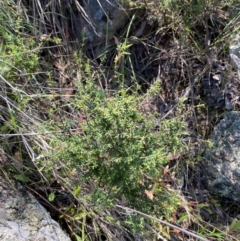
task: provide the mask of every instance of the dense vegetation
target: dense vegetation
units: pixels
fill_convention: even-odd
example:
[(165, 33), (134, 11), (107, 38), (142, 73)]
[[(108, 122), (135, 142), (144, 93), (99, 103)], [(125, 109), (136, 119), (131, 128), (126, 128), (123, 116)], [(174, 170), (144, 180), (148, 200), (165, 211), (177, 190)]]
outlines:
[[(45, 206), (74, 240), (239, 240), (237, 235), (226, 227), (231, 224), (231, 217), (228, 224), (216, 222), (217, 214), (213, 215), (214, 219), (207, 220), (205, 215), (214, 213), (219, 204), (217, 200), (210, 196), (200, 203), (190, 191), (197, 187), (197, 182), (186, 183), (190, 175), (197, 175), (203, 150), (212, 146), (209, 137), (221, 111), (214, 109), (211, 102), (204, 93), (207, 91), (200, 81), (213, 70), (215, 58), (227, 61), (229, 43), (228, 39), (238, 30), (236, 26), (237, 19), (235, 11), (239, 11), (237, 1), (198, 0), (156, 1), (124, 1), (124, 7), (131, 9), (132, 16), (128, 24), (102, 52), (100, 56), (94, 56), (85, 45), (85, 38), (78, 39), (66, 34), (66, 19), (71, 19), (71, 13), (63, 11), (64, 2), (52, 0), (47, 4), (43, 1), (35, 1), (31, 4), (27, 1), (8, 0), (0, 2), (0, 118), (1, 146), (10, 160), (1, 167), (1, 172), (22, 182)], [(131, 34), (144, 21), (151, 21), (151, 27), (141, 33), (141, 37), (132, 38)]]

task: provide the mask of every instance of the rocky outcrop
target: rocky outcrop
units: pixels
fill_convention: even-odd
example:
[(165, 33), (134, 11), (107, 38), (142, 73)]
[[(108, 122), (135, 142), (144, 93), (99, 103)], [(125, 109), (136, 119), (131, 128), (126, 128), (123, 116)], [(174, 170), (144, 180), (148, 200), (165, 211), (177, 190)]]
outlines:
[(70, 241), (70, 238), (65, 234), (56, 221), (52, 220), (50, 216), (47, 212), (37, 201), (22, 185), (14, 181), (2, 176), (1, 172), (0, 179), (0, 240), (5, 241), (27, 241), (25, 240), (34, 241)]
[(208, 150), (205, 157), (204, 166), (205, 166), (204, 175), (203, 179), (207, 182), (208, 189), (212, 192), (218, 194), (222, 197), (239, 202), (240, 202), (240, 112), (226, 112), (224, 117), (216, 127), (215, 127), (212, 139), (214, 146), (211, 150)]

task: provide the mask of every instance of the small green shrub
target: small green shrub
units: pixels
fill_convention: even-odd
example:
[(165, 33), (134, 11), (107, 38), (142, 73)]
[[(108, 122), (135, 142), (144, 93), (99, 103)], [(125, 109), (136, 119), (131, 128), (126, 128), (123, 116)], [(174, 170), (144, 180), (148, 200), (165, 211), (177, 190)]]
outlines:
[[(28, 34), (29, 30), (28, 29), (29, 27), (23, 17), (16, 13), (14, 14), (14, 10), (12, 9), (7, 16), (7, 14), (3, 11), (0, 11), (0, 19), (4, 24), (0, 26), (0, 34), (1, 38), (0, 45), (0, 66), (8, 71), (4, 71), (5, 78), (11, 78), (11, 82), (13, 79), (17, 79), (16, 76), (24, 76), (24, 78), (26, 74), (32, 74), (36, 72), (38, 68), (38, 62), (39, 56), (40, 46), (37, 46), (35, 39), (29, 37)], [(5, 5), (1, 7), (9, 7)], [(0, 74), (3, 74), (1, 70)], [(13, 15), (9, 15), (10, 13)]]
[[(139, 110), (142, 99), (139, 95), (135, 94), (128, 95), (126, 90), (122, 88), (111, 96), (105, 91), (98, 88), (91, 77), (90, 71), (87, 67), (86, 76), (87, 78), (85, 82), (81, 81), (78, 85), (75, 97), (71, 104), (74, 105), (75, 109), (83, 113), (85, 120), (79, 127), (82, 131), (70, 135), (57, 137), (53, 142), (56, 150), (60, 150), (53, 155), (78, 169), (79, 172), (84, 173), (84, 178), (93, 181), (97, 187), (94, 197), (110, 201), (116, 198), (120, 198), (124, 197), (130, 205), (140, 209), (149, 208), (144, 206), (144, 200), (149, 201), (144, 192), (149, 189), (161, 178), (164, 165), (168, 162), (168, 152), (176, 152), (182, 150), (182, 145), (179, 139), (182, 129), (182, 123), (176, 119), (163, 121), (160, 126), (158, 131), (154, 131), (155, 126), (154, 121), (155, 116), (145, 117)], [(156, 192), (164, 192), (164, 187), (158, 187)]]

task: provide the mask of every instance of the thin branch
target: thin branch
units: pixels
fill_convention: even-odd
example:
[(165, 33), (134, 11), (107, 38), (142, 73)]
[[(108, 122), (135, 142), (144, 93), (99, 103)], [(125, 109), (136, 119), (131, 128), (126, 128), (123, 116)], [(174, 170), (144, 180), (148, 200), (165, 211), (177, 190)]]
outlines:
[(114, 205), (119, 208), (120, 208), (129, 212), (138, 214), (146, 218), (151, 219), (165, 225), (178, 230), (186, 234), (195, 238), (197, 238), (203, 241), (209, 241), (209, 240), (198, 235), (194, 233), (182, 228), (172, 224), (166, 221), (164, 221), (149, 215), (133, 209), (126, 207), (120, 206), (122, 205)]

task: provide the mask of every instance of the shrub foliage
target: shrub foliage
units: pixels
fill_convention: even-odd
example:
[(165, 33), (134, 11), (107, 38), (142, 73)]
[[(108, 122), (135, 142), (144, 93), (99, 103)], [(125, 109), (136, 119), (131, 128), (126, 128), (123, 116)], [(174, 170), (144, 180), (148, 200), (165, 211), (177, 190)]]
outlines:
[(68, 160), (73, 167), (77, 168), (79, 172), (84, 173), (84, 177), (88, 180), (94, 180), (98, 191), (102, 186), (108, 200), (116, 198), (124, 197), (129, 203), (135, 207), (141, 208), (143, 196), (145, 199), (144, 191), (153, 187), (154, 183), (158, 183), (162, 175), (163, 166), (168, 162), (168, 152), (181, 152), (182, 146), (179, 138), (182, 131), (182, 123), (176, 119), (162, 121), (157, 129), (154, 123), (155, 117), (154, 115), (146, 117), (139, 111), (142, 99), (138, 94), (128, 94), (126, 89), (122, 88), (111, 95), (101, 89), (99, 89), (92, 79), (88, 78), (85, 82), (81, 81), (78, 86), (78, 90), (72, 104), (85, 116), (84, 121), (78, 125), (79, 130), (69, 136), (63, 135), (59, 137), (55, 144), (61, 146), (64, 144), (64, 148), (54, 148), (60, 150), (57, 155), (63, 160)]

